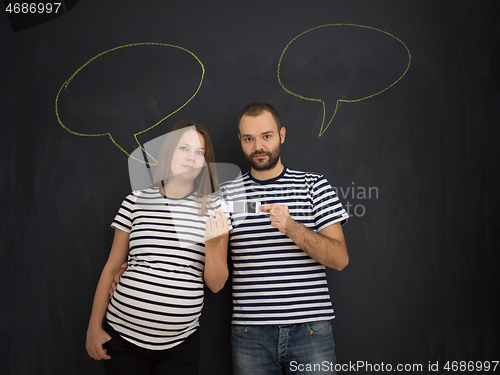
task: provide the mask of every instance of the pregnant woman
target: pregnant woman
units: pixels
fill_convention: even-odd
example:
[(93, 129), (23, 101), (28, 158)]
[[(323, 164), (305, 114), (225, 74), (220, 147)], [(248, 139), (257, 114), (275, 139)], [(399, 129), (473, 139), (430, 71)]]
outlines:
[[(109, 257), (101, 275), (95, 294), (87, 335), (86, 346), (88, 354), (95, 360), (104, 360), (107, 375), (146, 374), (198, 374), (199, 360), (199, 341), (198, 330), (204, 295), (204, 283), (215, 293), (222, 289), (228, 277), (227, 250), (229, 225), (228, 220), (221, 208), (221, 202), (209, 194), (218, 190), (218, 181), (212, 168), (215, 162), (212, 143), (206, 130), (201, 125), (183, 121), (174, 126), (163, 143), (153, 185), (147, 189), (133, 192), (125, 198), (112, 224), (115, 234)], [(124, 262), (129, 263), (111, 300), (108, 293), (115, 276)]]

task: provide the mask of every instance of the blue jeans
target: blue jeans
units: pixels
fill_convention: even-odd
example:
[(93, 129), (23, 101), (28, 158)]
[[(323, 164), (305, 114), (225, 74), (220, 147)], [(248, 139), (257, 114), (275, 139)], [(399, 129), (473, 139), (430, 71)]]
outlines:
[(251, 325), (246, 326), (238, 325), (232, 325), (232, 341), (233, 369), (234, 375), (272, 375), (291, 374), (302, 375), (324, 374), (335, 375), (336, 357), (332, 329), (330, 320), (299, 324), (278, 326), (274, 325), (261, 326)]

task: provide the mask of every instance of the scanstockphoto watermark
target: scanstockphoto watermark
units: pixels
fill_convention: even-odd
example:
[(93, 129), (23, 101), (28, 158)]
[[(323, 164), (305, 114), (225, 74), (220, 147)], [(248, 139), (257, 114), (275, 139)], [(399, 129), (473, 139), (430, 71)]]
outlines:
[(355, 372), (364, 371), (387, 372), (422, 372), (424, 367), (422, 364), (401, 364), (395, 365), (382, 363), (378, 364), (372, 364), (366, 361), (358, 361), (341, 364), (328, 361), (324, 361), (320, 363), (308, 364), (299, 363), (298, 361), (290, 361), (290, 370), (293, 372), (317, 372), (321, 371), (328, 372)]
[(429, 361), (425, 364), (419, 363), (409, 364), (392, 364), (383, 362), (374, 364), (367, 361), (358, 361), (341, 364), (328, 361), (324, 361), (320, 363), (306, 364), (295, 361), (290, 361), (290, 370), (293, 372), (334, 372), (332, 371), (341, 372), (402, 372), (417, 373), (424, 372), (428, 373), (439, 372), (459, 372), (463, 373), (480, 372), (495, 372), (499, 366), (500, 361), (496, 360), (488, 360), (474, 361), (446, 361), (442, 362), (438, 361), (434, 362)]
[(378, 187), (372, 186), (368, 187), (362, 186), (357, 186), (353, 180), (351, 186), (337, 188), (337, 187), (332, 186), (332, 190), (333, 189), (343, 205), (349, 217), (363, 217), (366, 213), (366, 208), (364, 204), (359, 201), (367, 200), (378, 199), (379, 195)]

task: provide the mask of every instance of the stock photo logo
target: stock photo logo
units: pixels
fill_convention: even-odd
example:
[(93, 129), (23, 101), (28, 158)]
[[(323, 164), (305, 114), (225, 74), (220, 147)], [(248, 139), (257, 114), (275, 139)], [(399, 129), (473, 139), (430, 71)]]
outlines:
[(342, 203), (344, 207), (350, 218), (355, 217), (363, 217), (366, 213), (366, 207), (364, 203), (368, 200), (378, 199), (379, 195), (379, 191), (377, 187), (372, 186), (370, 187), (361, 186), (357, 186), (353, 180), (351, 186), (343, 187), (332, 187), (338, 197)]

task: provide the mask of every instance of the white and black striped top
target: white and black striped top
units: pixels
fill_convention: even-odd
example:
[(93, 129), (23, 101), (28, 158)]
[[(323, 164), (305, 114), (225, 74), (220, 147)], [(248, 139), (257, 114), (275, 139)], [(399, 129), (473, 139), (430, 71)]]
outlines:
[[(230, 235), (230, 246), (233, 263), (233, 324), (244, 325), (281, 325), (333, 319), (334, 315), (328, 290), (325, 267), (311, 258), (288, 237), (270, 225), (269, 213), (233, 213)], [(248, 173), (233, 181), (222, 186), (224, 199), (236, 201), (257, 201), (263, 204), (284, 204), (288, 207), (292, 218), (314, 231), (317, 232), (337, 222), (343, 223), (349, 218), (329, 183), (322, 175), (297, 171), (285, 167), (281, 175), (271, 180), (261, 181), (255, 179)]]
[[(165, 198), (160, 188), (150, 188), (140, 191), (135, 191), (124, 200), (111, 226), (129, 233), (129, 264), (108, 307), (106, 318), (110, 325), (125, 339), (141, 347), (156, 350), (168, 349), (180, 343), (198, 328), (204, 298), (204, 281), (203, 277), (205, 254), (204, 242), (205, 224), (212, 209), (204, 216), (198, 216), (198, 205), (193, 194), (180, 199)], [(214, 201), (213, 208), (220, 208), (220, 201)]]

